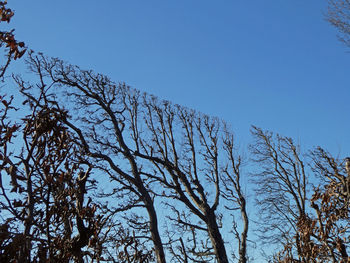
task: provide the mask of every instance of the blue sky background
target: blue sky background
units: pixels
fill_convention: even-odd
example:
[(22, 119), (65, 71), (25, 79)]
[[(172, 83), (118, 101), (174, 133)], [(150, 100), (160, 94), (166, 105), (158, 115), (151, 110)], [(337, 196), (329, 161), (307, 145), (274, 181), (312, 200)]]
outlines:
[(336, 31), (325, 20), (327, 1), (306, 0), (263, 0), (240, 1), (236, 0), (154, 0), (66, 1), (50, 1), (46, 0), (20, 1), (9, 1), (9, 7), (16, 11), (11, 24), (16, 30), (17, 38), (26, 42), (27, 46), (46, 55), (60, 58), (85, 69), (91, 69), (109, 76), (115, 81), (123, 81), (137, 89), (223, 119), (230, 123), (242, 146), (247, 145), (250, 141), (249, 129), (251, 124), (295, 138), (307, 149), (318, 144), (343, 157), (350, 154), (350, 142), (348, 138), (350, 127), (349, 117), (350, 50), (337, 40)]

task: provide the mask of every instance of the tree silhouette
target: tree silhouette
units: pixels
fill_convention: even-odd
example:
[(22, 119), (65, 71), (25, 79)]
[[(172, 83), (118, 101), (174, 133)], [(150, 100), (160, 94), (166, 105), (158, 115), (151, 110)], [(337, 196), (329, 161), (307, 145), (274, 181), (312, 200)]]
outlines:
[[(81, 160), (86, 156), (93, 167), (110, 181), (110, 191), (105, 190), (100, 196), (119, 201), (114, 207), (108, 207), (110, 213), (124, 217), (130, 229), (123, 232), (129, 237), (124, 239), (148, 249), (153, 246), (157, 262), (166, 262), (165, 251), (169, 250), (171, 256), (179, 261), (186, 262), (208, 261), (228, 262), (228, 254), (220, 230), (223, 218), (222, 209), (230, 211), (225, 217), (238, 211), (244, 219), (241, 223), (235, 220), (232, 225), (233, 232), (232, 239), (238, 241), (238, 257), (240, 262), (247, 262), (247, 250), (248, 218), (246, 210), (246, 202), (241, 185), (241, 159), (236, 153), (233, 136), (223, 121), (165, 101), (160, 101), (152, 96), (138, 92), (122, 84), (117, 85), (104, 76), (69, 65), (57, 59), (49, 59), (39, 54), (30, 53), (28, 59), (29, 69), (39, 77), (39, 84), (33, 85), (25, 82), (20, 78), (16, 79), (22, 93), (31, 101), (38, 101), (38, 86), (43, 94), (45, 88), (55, 95), (47, 100), (49, 107), (59, 108), (66, 103), (67, 117), (61, 120), (72, 135), (72, 140), (81, 154)], [(159, 213), (161, 203), (167, 209), (162, 211), (168, 230), (161, 233), (159, 222)], [(132, 250), (130, 244), (120, 255)]]

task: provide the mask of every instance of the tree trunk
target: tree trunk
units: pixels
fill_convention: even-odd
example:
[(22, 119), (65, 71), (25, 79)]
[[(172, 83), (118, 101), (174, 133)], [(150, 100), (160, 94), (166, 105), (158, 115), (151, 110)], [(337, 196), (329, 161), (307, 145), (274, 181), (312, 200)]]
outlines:
[(244, 198), (242, 196), (241, 198), (241, 212), (244, 224), (244, 228), (242, 233), (241, 236), (241, 242), (239, 252), (239, 263), (246, 263), (247, 261), (247, 238), (248, 232), (249, 222), (246, 210), (246, 203)]
[(145, 200), (144, 201), (149, 216), (150, 224), (150, 231), (152, 240), (154, 244), (155, 251), (157, 263), (166, 263), (164, 250), (158, 228), (158, 221), (156, 212), (151, 198), (145, 188), (144, 191), (142, 191), (144, 195), (143, 196)]
[(228, 263), (228, 260), (226, 250), (223, 239), (219, 230), (219, 229), (218, 225), (216, 221), (216, 217), (214, 211), (210, 211), (206, 214), (207, 220), (207, 224), (209, 236), (211, 240), (216, 258), (218, 263)]

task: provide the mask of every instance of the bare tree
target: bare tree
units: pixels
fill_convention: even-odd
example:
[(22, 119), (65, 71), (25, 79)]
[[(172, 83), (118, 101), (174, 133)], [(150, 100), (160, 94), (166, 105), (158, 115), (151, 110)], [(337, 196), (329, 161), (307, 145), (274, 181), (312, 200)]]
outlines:
[[(144, 159), (149, 160), (158, 168), (158, 173), (151, 176), (158, 181), (171, 190), (170, 196), (180, 201), (195, 215), (205, 224), (205, 228), (193, 225), (192, 227), (201, 231), (207, 232), (210, 238), (212, 246), (218, 262), (228, 262), (225, 245), (220, 233), (218, 219), (215, 213), (219, 204), (220, 192), (219, 168), (218, 159), (218, 135), (220, 122), (216, 119), (212, 119), (206, 116), (202, 116), (179, 106), (172, 107), (169, 103), (160, 103), (154, 98), (150, 98), (144, 97), (143, 104), (145, 108), (144, 119), (148, 131), (150, 132), (151, 140), (141, 138), (137, 143), (140, 150), (137, 155)], [(209, 189), (205, 192), (205, 183), (201, 180), (206, 180), (214, 186), (214, 194), (211, 205), (208, 199), (209, 195)], [(183, 140), (176, 140), (176, 129), (181, 132)], [(181, 213), (177, 212), (178, 217), (176, 220), (184, 224), (188, 224), (185, 220), (181, 220)], [(210, 249), (206, 253), (205, 251), (195, 252), (199, 255), (211, 254)], [(177, 122), (180, 128), (177, 127)]]
[(236, 157), (236, 152), (233, 135), (225, 129), (224, 145), (224, 149), (228, 157), (228, 162), (223, 171), (225, 175), (222, 178), (224, 190), (223, 191), (223, 198), (229, 201), (229, 204), (237, 204), (234, 207), (230, 206), (225, 206), (226, 211), (234, 211), (239, 210), (241, 214), (243, 228), (240, 234), (239, 232), (238, 227), (237, 221), (233, 221), (233, 229), (234, 233), (239, 245), (238, 252), (239, 252), (238, 263), (244, 263), (248, 262), (247, 245), (248, 238), (249, 220), (246, 207), (247, 203), (245, 195), (243, 194), (241, 178), (242, 170), (241, 172), (242, 160), (241, 156)]
[[(161, 238), (157, 209), (162, 201), (169, 210), (166, 214), (169, 223), (177, 227), (179, 232), (169, 231), (167, 246), (171, 254), (181, 262), (208, 262), (214, 260), (221, 263), (228, 261), (225, 243), (220, 231), (223, 216), (220, 209), (220, 198), (225, 201), (226, 208), (240, 211), (243, 219), (243, 228), (241, 236), (238, 232), (237, 223), (233, 224), (234, 235), (239, 241), (239, 262), (247, 262), (246, 250), (248, 227), (248, 219), (246, 211), (246, 202), (241, 186), (240, 158), (235, 155), (233, 137), (222, 121), (165, 101), (159, 101), (155, 97), (141, 93), (122, 84), (117, 85), (104, 76), (68, 65), (57, 59), (48, 59), (41, 55), (30, 54), (28, 64), (31, 70), (41, 77), (57, 96), (51, 103), (56, 106), (65, 103), (72, 117), (64, 119), (65, 124), (75, 135), (75, 141), (89, 158), (94, 160), (94, 166), (103, 171), (113, 183), (114, 189), (109, 196), (114, 199), (118, 196), (124, 200), (124, 206), (116, 210), (127, 212), (145, 209), (149, 218), (145, 222), (139, 217), (131, 218), (129, 213), (127, 222), (140, 231), (133, 240), (152, 240), (157, 262), (165, 262), (164, 243)], [(27, 85), (26, 91), (33, 90), (33, 86)], [(180, 231), (184, 236), (179, 236)]]
[(306, 171), (304, 163), (301, 156), (299, 146), (294, 144), (292, 139), (261, 130), (262, 129), (252, 126), (252, 134), (255, 139), (255, 143), (251, 145), (251, 148), (254, 160), (258, 166), (253, 174), (253, 181), (255, 182), (257, 202), (260, 218), (259, 223), (261, 234), (261, 240), (266, 243), (271, 242), (277, 244), (290, 244), (292, 253), (300, 256), (301, 245), (300, 238), (297, 227), (298, 221), (306, 215), (306, 208), (309, 191)]
[(348, 46), (350, 46), (350, 1), (348, 0), (329, 0), (328, 12), (326, 16), (327, 19), (339, 32), (338, 36), (340, 40)]
[[(224, 122), (171, 103), (164, 101), (159, 101), (154, 97), (128, 91), (125, 109), (129, 112), (130, 126), (136, 150), (135, 155), (151, 163), (153, 168), (147, 176), (161, 184), (163, 190), (155, 192), (156, 196), (167, 197), (166, 203), (173, 213), (167, 217), (180, 233), (188, 233), (190, 242), (185, 244), (183, 238), (176, 239), (177, 247), (180, 252), (176, 255), (178, 260), (185, 262), (189, 260), (208, 262), (215, 258), (219, 262), (228, 262), (226, 248), (220, 231), (222, 216), (219, 209), (220, 199), (224, 196), (231, 207), (236, 206), (241, 209), (244, 220), (244, 232), (239, 239), (239, 246), (240, 262), (246, 262), (246, 245), (248, 229), (248, 218), (245, 209), (245, 200), (240, 184), (239, 157), (237, 161), (234, 152), (233, 136), (228, 130)], [(180, 206), (175, 205), (174, 201), (180, 202)], [(170, 250), (175, 255), (174, 249), (170, 246)], [(143, 118), (143, 125), (139, 122)], [(205, 239), (199, 240), (202, 235)], [(179, 259), (181, 253), (184, 257)], [(222, 163), (218, 162), (221, 157)], [(174, 241), (172, 237), (170, 244)], [(195, 219), (198, 223), (194, 224)]]
[[(107, 173), (112, 181), (116, 182), (118, 189), (113, 189), (114, 197), (119, 196), (122, 192), (129, 197), (129, 202), (119, 211), (124, 211), (137, 207), (146, 209), (149, 217), (148, 223), (143, 225), (147, 227), (151, 236), (154, 246), (157, 262), (165, 262), (165, 255), (158, 227), (158, 219), (154, 203), (154, 198), (149, 190), (148, 182), (142, 172), (142, 166), (138, 164), (137, 158), (133, 152), (128, 146), (128, 140), (125, 134), (125, 125), (123, 113), (125, 112), (121, 94), (122, 89), (116, 86), (105, 77), (100, 75), (94, 75), (89, 71), (83, 71), (71, 66), (66, 66), (60, 61), (56, 59), (49, 61), (42, 56), (37, 57), (30, 54), (29, 59), (29, 67), (43, 79), (43, 77), (49, 75), (53, 83), (47, 85), (56, 84), (62, 85), (60, 91), (65, 87), (64, 91), (68, 98), (74, 101), (75, 110), (79, 112), (73, 122), (66, 118), (65, 123), (76, 136), (76, 141), (87, 156), (94, 159), (97, 167)], [(54, 100), (53, 104), (57, 104)]]

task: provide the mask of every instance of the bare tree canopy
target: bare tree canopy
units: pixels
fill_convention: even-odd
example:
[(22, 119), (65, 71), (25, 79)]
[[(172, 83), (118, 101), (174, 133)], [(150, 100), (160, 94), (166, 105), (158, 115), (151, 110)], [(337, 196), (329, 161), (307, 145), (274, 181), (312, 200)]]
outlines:
[(343, 160), (337, 160), (321, 148), (311, 151), (307, 158), (300, 151), (300, 146), (295, 144), (291, 138), (277, 135), (253, 126), (252, 131), (255, 141), (251, 146), (252, 156), (259, 167), (253, 174), (253, 179), (256, 189), (256, 196), (260, 217), (259, 221), (260, 239), (261, 243), (278, 244), (282, 249), (274, 255), (271, 262), (348, 262), (349, 238), (349, 183), (347, 171), (347, 163)]
[[(145, 262), (153, 260), (153, 251), (157, 263), (172, 260), (178, 262), (228, 262), (232, 252), (227, 243), (232, 241), (238, 262), (247, 262), (248, 218), (242, 184), (241, 159), (235, 147), (234, 137), (225, 122), (166, 101), (161, 101), (153, 96), (141, 93), (123, 84), (115, 84), (105, 76), (80, 69), (56, 59), (51, 59), (30, 52), (27, 61), (29, 68), (38, 78), (37, 84), (26, 83), (21, 77), (14, 77), (30, 108), (35, 112), (31, 115), (34, 122), (41, 121), (42, 125), (36, 124), (31, 130), (37, 137), (59, 125), (70, 137), (72, 158), (65, 162), (77, 164), (73, 168), (62, 167), (71, 171), (78, 169), (86, 170), (86, 175), (80, 174), (65, 177), (75, 190), (63, 189), (72, 194), (72, 214), (62, 221), (62, 228), (70, 217), (76, 217), (76, 227), (62, 237), (67, 241), (70, 236), (79, 244), (78, 249), (69, 246), (58, 256), (67, 255), (67, 260), (74, 258), (78, 263), (88, 258), (101, 260), (122, 259), (126, 262)], [(33, 207), (26, 217), (31, 217), (40, 201), (50, 207), (52, 189), (61, 189), (62, 177), (60, 168), (55, 168), (57, 172), (45, 171), (57, 185), (40, 186), (36, 192), (49, 191), (45, 200), (32, 200), (31, 189), (24, 191), (31, 201), (23, 207)], [(35, 163), (40, 162), (39, 158), (54, 158), (59, 152), (48, 149), (39, 156), (29, 149), (24, 153)], [(88, 209), (94, 209), (91, 219), (79, 218), (85, 201)], [(26, 255), (28, 263), (34, 252), (31, 248), (33, 240), (29, 237)], [(221, 231), (224, 222), (230, 222), (225, 231), (233, 230), (226, 241)], [(48, 228), (43, 244), (46, 248), (53, 235)], [(31, 236), (34, 229), (30, 223), (23, 236)], [(92, 243), (100, 246), (97, 252), (89, 252)], [(18, 177), (13, 176), (14, 190), (21, 189), (17, 185)], [(52, 131), (50, 139), (55, 141), (60, 134)], [(98, 189), (103, 181), (110, 182), (105, 189)], [(5, 202), (2, 207), (10, 209), (10, 204)], [(53, 201), (58, 213), (61, 208)], [(3, 193), (6, 200), (7, 192), (5, 188)], [(50, 215), (43, 213), (43, 220)], [(63, 158), (71, 158), (66, 152)], [(105, 216), (96, 216), (97, 211)], [(116, 245), (124, 249), (113, 249)], [(92, 188), (86, 188), (89, 182)], [(58, 194), (59, 201), (63, 194)]]
[[(248, 243), (249, 220), (247, 210), (247, 201), (243, 188), (242, 158), (237, 151), (233, 134), (224, 121), (140, 92), (125, 85), (112, 82), (108, 77), (67, 64), (60, 60), (29, 52), (27, 62), (29, 69), (37, 78), (37, 83), (28, 83), (18, 76), (13, 78), (25, 98), (24, 105), (28, 106), (29, 114), (13, 125), (9, 118), (10, 112), (17, 110), (12, 104), (12, 99), (3, 99), (1, 157), (2, 162), (1, 186), (2, 226), (2, 260), (19, 259), (26, 263), (49, 259), (53, 262), (84, 262), (88, 260), (115, 262), (249, 262)], [(271, 257), (273, 262), (318, 262), (345, 262), (348, 258), (348, 220), (349, 186), (346, 161), (337, 161), (319, 147), (306, 158), (292, 139), (252, 127), (253, 142), (249, 148), (256, 166), (251, 185), (255, 187), (261, 243), (274, 243), (281, 249)], [(11, 146), (15, 137), (17, 145), (23, 145), (20, 152)]]
[(264, 242), (283, 243), (291, 243), (296, 250), (300, 249), (301, 245), (297, 239), (293, 240), (297, 231), (297, 221), (306, 214), (307, 199), (309, 194), (308, 183), (308, 177), (303, 159), (300, 152), (299, 146), (294, 144), (293, 140), (290, 138), (274, 134), (256, 127), (253, 127), (251, 132), (256, 141), (251, 145), (251, 150), (254, 160), (259, 167), (253, 175), (253, 179), (256, 189), (256, 197), (258, 206), (260, 207), (261, 237)]
[(350, 1), (348, 0), (329, 0), (328, 12), (326, 16), (327, 20), (339, 31), (338, 38), (348, 46), (350, 46)]

